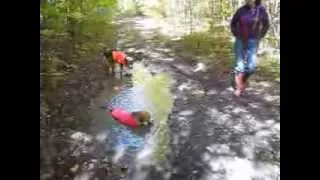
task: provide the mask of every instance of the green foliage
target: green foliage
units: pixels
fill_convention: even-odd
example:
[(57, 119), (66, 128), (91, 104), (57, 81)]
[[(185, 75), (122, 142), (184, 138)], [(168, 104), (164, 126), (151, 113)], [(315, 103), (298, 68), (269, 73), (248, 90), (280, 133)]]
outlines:
[(121, 15), (128, 16), (132, 16), (139, 15), (140, 13), (140, 8), (137, 0), (118, 0), (118, 11)]
[(201, 56), (207, 57), (208, 61), (207, 63), (213, 67), (224, 67), (226, 68), (231, 66), (233, 57), (232, 50), (232, 43), (229, 35), (228, 34), (227, 30), (221, 27), (217, 27), (217, 28), (210, 31), (206, 32), (193, 33), (184, 37), (180, 42), (182, 46), (187, 52), (195, 54)]
[(165, 9), (166, 0), (159, 0), (159, 1), (151, 6), (148, 6), (150, 7), (144, 9), (144, 14), (145, 14), (152, 17), (166, 17), (166, 7)]
[[(83, 0), (79, 1), (75, 0), (58, 0), (54, 1), (42, 1), (40, 7), (40, 15), (41, 19), (40, 34), (41, 41), (40, 46), (41, 56), (42, 72), (51, 71), (64, 71), (63, 66), (70, 66), (74, 62), (78, 62), (81, 58), (83, 59), (87, 57), (91, 59), (100, 48), (99, 43), (109, 42), (113, 42), (115, 27), (110, 23), (113, 17), (113, 13), (112, 9), (114, 9), (116, 4), (116, 0)], [(69, 63), (62, 66), (57, 66), (55, 65), (57, 61), (51, 59), (59, 59), (58, 63), (62, 61)], [(110, 43), (110, 47), (114, 44)]]
[(274, 81), (280, 81), (280, 60), (278, 55), (278, 57), (276, 56), (266, 55), (258, 59), (257, 68), (257, 74), (264, 78), (264, 79), (268, 79)]
[[(190, 53), (200, 56), (204, 56), (208, 61), (208, 65), (218, 70), (220, 68), (230, 68), (233, 64), (233, 57), (230, 27), (229, 28), (230, 22), (232, 16), (240, 6), (244, 5), (245, 1), (241, 0), (177, 0), (173, 1), (165, 0), (158, 1), (148, 0), (126, 0), (132, 3), (133, 8), (135, 3), (143, 13), (149, 16), (157, 18), (163, 18), (162, 21), (169, 23), (171, 28), (179, 33), (181, 28), (185, 32), (190, 31), (180, 42), (184, 50), (183, 54)], [(262, 2), (268, 12), (271, 25), (269, 32), (260, 45), (269, 48), (279, 49), (280, 45), (280, 9), (279, 0), (267, 0)], [(201, 28), (200, 28), (208, 24), (211, 26), (208, 32), (200, 32)], [(262, 70), (263, 74), (267, 74), (265, 70)]]

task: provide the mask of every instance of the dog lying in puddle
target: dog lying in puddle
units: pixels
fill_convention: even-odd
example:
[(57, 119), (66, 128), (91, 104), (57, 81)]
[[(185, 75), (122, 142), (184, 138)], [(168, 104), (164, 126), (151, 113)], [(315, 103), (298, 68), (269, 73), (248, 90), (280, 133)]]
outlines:
[[(114, 120), (120, 124), (125, 125), (123, 126), (129, 127), (133, 129), (136, 129), (140, 127), (145, 127), (151, 125), (152, 125), (151, 116), (149, 112), (145, 111), (141, 111), (129, 112), (121, 108), (116, 107), (114, 108), (107, 108), (108, 110), (108, 112)], [(106, 108), (104, 107), (100, 107), (104, 109)]]

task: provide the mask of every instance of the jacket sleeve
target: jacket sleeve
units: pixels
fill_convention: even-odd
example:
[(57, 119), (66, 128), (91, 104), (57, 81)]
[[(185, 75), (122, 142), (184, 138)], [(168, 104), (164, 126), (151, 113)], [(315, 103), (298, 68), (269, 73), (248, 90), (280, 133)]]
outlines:
[(237, 26), (239, 21), (240, 15), (240, 10), (239, 8), (233, 16), (231, 22), (231, 31), (234, 37), (235, 35), (235, 38), (238, 34), (237, 33)]
[(265, 8), (263, 7), (261, 7), (261, 14), (262, 28), (260, 34), (260, 38), (266, 37), (265, 36), (267, 33), (269, 29), (270, 25), (269, 16)]

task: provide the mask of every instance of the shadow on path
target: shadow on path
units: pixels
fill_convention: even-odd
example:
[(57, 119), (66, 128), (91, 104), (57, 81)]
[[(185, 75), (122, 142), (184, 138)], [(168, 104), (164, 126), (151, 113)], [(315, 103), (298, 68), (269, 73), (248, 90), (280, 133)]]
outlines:
[[(136, 32), (132, 39), (125, 39), (120, 46), (134, 59), (141, 60), (153, 73), (164, 72), (171, 74), (175, 80), (175, 85), (173, 92), (176, 98), (173, 111), (170, 117), (169, 126), (171, 139), (169, 148), (171, 152), (168, 156), (168, 161), (162, 165), (144, 168), (148, 175), (145, 179), (167, 179), (182, 180), (201, 179), (205, 180), (240, 179), (244, 180), (255, 179), (279, 179), (280, 147), (280, 136), (279, 95), (278, 90), (280, 86), (264, 82), (254, 82), (248, 90), (248, 95), (240, 99), (233, 97), (232, 92), (228, 88), (228, 77), (218, 77), (211, 73), (204, 71), (195, 71), (197, 63), (196, 57), (188, 59), (178, 55), (172, 48), (168, 48), (165, 43), (160, 43), (154, 40), (158, 29), (144, 29), (141, 25), (141, 20), (137, 23), (137, 19), (130, 19), (124, 24), (122, 37), (127, 37), (126, 33), (133, 33), (134, 28), (141, 33)], [(137, 170), (133, 174), (142, 173)]]

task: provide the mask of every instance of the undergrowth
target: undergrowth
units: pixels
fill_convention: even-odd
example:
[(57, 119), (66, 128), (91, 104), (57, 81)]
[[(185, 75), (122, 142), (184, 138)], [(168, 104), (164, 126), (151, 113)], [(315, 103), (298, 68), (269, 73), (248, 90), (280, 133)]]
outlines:
[(280, 61), (279, 57), (268, 55), (258, 58), (257, 65), (257, 75), (264, 78), (265, 79), (280, 82)]
[[(189, 53), (193, 55), (200, 56), (202, 60), (207, 66), (209, 71), (216, 72), (227, 71), (231, 69), (234, 65), (233, 43), (231, 39), (230, 32), (224, 27), (216, 27), (209, 31), (205, 32), (201, 32), (193, 33), (189, 35), (183, 37), (179, 42), (183, 49), (183, 53)], [(257, 71), (256, 75), (260, 76), (263, 79), (273, 80), (280, 81), (280, 62), (279, 57), (274, 56), (270, 55), (266, 55), (262, 57), (257, 57)]]
[(110, 23), (113, 18), (113, 11), (112, 10), (115, 6), (115, 0), (97, 0), (88, 0), (86, 3), (86, 7), (84, 7), (82, 2), (57, 1), (51, 2), (41, 0), (40, 9), (40, 73), (48, 75), (65, 74), (76, 69), (78, 64), (82, 61), (96, 59), (94, 58), (101, 49), (102, 45), (113, 46), (114, 39), (116, 31), (116, 27), (114, 24)]

